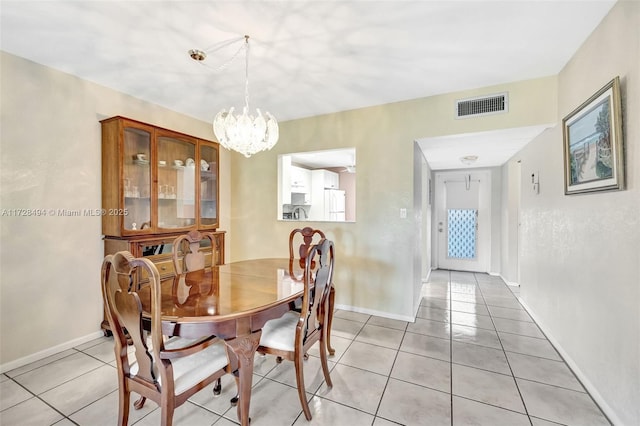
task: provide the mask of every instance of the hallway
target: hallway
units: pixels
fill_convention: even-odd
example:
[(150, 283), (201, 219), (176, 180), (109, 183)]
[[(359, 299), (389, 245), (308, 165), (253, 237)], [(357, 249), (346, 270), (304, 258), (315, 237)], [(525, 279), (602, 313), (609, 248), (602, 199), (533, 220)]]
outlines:
[[(422, 330), (431, 342), (426, 346), (437, 347), (434, 338), (449, 340), (449, 347), (441, 344), (441, 351), (422, 354), (428, 356), (449, 361), (451, 365), (452, 425), (464, 424), (501, 425), (531, 424), (535, 426), (546, 426), (558, 423), (568, 425), (605, 425), (609, 422), (517, 299), (519, 287), (507, 287), (499, 277), (464, 272), (433, 270), (429, 282), (424, 287), (422, 304), (415, 324), (410, 324), (407, 331)], [(527, 414), (529, 419), (517, 413)]]
[[(336, 311), (331, 341), (337, 353), (329, 360), (334, 387), (328, 390), (323, 381), (317, 348), (313, 348), (304, 371), (313, 419), (308, 423), (302, 414), (295, 387), (293, 363), (276, 364), (274, 358), (257, 356), (251, 405), (252, 425), (350, 425), (386, 426), (399, 425), (480, 425), (495, 426), (610, 425), (608, 421), (506, 285), (497, 277), (481, 274), (436, 270), (423, 288), (423, 298), (415, 324), (347, 311)], [(3, 374), (0, 383), (0, 420), (3, 426), (20, 425), (115, 425), (117, 417), (117, 390), (112, 338), (101, 338), (46, 359)], [(175, 424), (184, 426), (205, 425), (226, 426), (236, 424), (236, 411), (228, 404), (235, 391), (232, 377), (224, 376), (222, 397), (212, 399), (211, 388), (198, 393), (176, 411)], [(130, 425), (158, 425), (160, 412), (155, 404), (148, 402), (142, 410), (131, 410)]]

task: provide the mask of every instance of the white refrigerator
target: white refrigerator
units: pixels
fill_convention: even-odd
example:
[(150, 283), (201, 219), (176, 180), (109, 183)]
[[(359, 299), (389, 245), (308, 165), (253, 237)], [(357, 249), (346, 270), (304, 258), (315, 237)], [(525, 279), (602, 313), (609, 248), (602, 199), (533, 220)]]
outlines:
[(332, 221), (345, 221), (345, 190), (325, 189), (324, 196), (325, 200), (324, 205), (324, 216), (325, 220)]

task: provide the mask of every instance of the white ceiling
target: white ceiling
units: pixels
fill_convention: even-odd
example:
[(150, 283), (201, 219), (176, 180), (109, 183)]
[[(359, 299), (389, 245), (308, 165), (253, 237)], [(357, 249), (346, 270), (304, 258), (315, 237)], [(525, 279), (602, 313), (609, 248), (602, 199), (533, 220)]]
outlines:
[[(500, 166), (514, 155), (528, 143), (552, 124), (547, 125), (531, 126), (491, 131), (419, 139), (418, 143), (425, 155), (432, 170), (490, 167)], [(477, 160), (472, 164), (464, 164), (461, 159), (468, 156), (478, 156)]]
[[(272, 113), (281, 121), (557, 74), (610, 9), (616, 0), (579, 0), (557, 1), (536, 0), (402, 1), (313, 1), (295, 0), (273, 1), (172, 1), (2, 0), (0, 10), (0, 46), (2, 50), (209, 122), (220, 109), (244, 105), (244, 56), (227, 63), (242, 45), (244, 33), (250, 35), (250, 105)], [(209, 53), (204, 65), (194, 62), (186, 53), (195, 47)]]
[(293, 153), (290, 154), (292, 163), (311, 169), (349, 167), (356, 165), (356, 152), (355, 148), (347, 148), (345, 149), (339, 149), (316, 151)]

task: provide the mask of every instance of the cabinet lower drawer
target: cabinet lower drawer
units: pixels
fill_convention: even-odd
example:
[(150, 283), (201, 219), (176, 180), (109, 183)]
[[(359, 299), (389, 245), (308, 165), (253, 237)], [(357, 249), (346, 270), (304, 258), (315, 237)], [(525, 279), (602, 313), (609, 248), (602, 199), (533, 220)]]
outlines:
[(171, 276), (175, 275), (174, 264), (173, 266), (173, 261), (163, 261), (159, 262), (155, 262), (155, 265), (161, 277), (162, 278), (166, 278), (167, 276)]

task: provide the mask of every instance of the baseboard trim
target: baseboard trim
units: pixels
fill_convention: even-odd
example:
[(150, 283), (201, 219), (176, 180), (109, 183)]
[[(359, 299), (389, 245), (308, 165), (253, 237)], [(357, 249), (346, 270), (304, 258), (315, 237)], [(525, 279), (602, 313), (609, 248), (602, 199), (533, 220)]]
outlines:
[(378, 316), (386, 318), (410, 322), (414, 322), (415, 318), (410, 316), (400, 315), (369, 309), (345, 305), (336, 304), (334, 309), (337, 309), (359, 313)]
[(432, 271), (433, 271), (433, 268), (429, 268), (427, 272), (426, 277), (422, 278), (422, 282), (423, 284), (428, 282)]
[(509, 286), (516, 287), (520, 287), (520, 284), (516, 282), (511, 282), (509, 281), (504, 277), (500, 274), (498, 274), (501, 279)]
[(529, 306), (523, 301), (521, 297), (517, 297), (521, 304), (533, 319), (567, 364), (596, 403), (604, 413), (613, 425), (622, 425), (622, 422), (600, 394), (597, 389), (588, 379), (575, 362), (563, 348), (550, 332), (546, 326)]
[(103, 336), (103, 331), (97, 331), (87, 335), (52, 347), (6, 363), (0, 365), (0, 373), (4, 373), (40, 360), (60, 352), (67, 350)]

